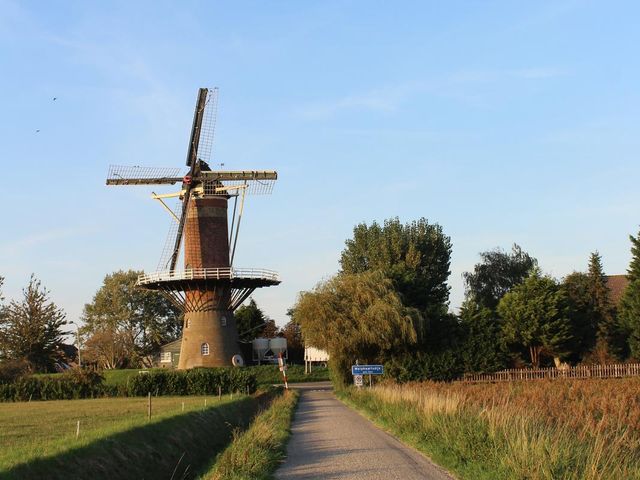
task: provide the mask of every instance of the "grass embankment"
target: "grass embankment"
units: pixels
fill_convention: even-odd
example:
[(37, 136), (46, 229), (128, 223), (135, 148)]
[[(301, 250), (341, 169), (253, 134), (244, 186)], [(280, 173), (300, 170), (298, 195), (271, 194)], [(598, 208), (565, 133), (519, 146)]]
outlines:
[[(304, 374), (304, 365), (289, 365), (287, 369), (287, 379), (289, 383), (308, 382), (323, 381), (330, 380), (329, 372), (329, 368), (322, 368), (314, 367), (310, 373)], [(263, 386), (275, 384), (283, 384), (283, 379), (282, 374), (279, 370), (277, 365), (263, 365), (259, 366), (250, 366), (245, 368), (256, 375), (258, 385)]]
[(640, 379), (541, 381), (480, 385), (427, 383), (399, 385), (382, 385), (371, 389), (350, 389), (339, 393), (342, 399), (409, 444), (424, 452), (437, 463), (465, 479), (623, 479), (640, 478)]
[(286, 442), (289, 436), (292, 417), (299, 397), (299, 392), (292, 390), (287, 390), (272, 402), (268, 409), (257, 416), (250, 428), (243, 433), (234, 435), (234, 440), (218, 458), (212, 468), (201, 478), (213, 480), (254, 480), (271, 478), (271, 474), (276, 470), (285, 453)]
[[(152, 419), (147, 420), (147, 398), (122, 398), (8, 403), (0, 405), (0, 478), (93, 478), (170, 478), (175, 469), (175, 478), (181, 478), (187, 472), (201, 472), (214, 456), (228, 444), (234, 428), (245, 428), (258, 410), (257, 398), (235, 395), (233, 401), (228, 395), (219, 400), (214, 397), (152, 397)], [(77, 420), (80, 420), (80, 436), (76, 438)]]

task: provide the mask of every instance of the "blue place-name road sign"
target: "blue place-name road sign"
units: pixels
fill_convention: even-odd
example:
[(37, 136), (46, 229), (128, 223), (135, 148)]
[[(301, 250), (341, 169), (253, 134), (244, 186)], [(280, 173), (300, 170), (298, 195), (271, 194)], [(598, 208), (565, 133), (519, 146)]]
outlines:
[(383, 375), (383, 365), (352, 365), (352, 375)]

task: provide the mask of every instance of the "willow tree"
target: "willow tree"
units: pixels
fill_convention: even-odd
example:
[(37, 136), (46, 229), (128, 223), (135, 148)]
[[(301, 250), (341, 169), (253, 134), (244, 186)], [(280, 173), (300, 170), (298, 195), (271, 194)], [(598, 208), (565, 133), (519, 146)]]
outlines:
[(310, 291), (301, 293), (294, 308), (294, 319), (301, 327), (306, 343), (328, 351), (336, 380), (346, 384), (349, 366), (358, 361), (365, 363), (381, 361), (383, 354), (416, 342), (416, 335), (414, 324), (419, 318), (417, 310), (404, 306), (391, 280), (378, 270), (355, 274), (341, 274), (321, 283)]

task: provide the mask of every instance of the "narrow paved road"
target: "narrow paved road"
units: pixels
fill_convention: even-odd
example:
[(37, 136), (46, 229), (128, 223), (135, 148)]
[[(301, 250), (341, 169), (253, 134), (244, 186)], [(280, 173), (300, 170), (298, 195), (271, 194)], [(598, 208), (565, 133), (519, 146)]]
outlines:
[(292, 435), (288, 444), (286, 460), (276, 473), (276, 478), (281, 480), (302, 479), (355, 479), (452, 480), (449, 475), (418, 452), (406, 446), (336, 399), (328, 382), (308, 384), (299, 384), (294, 387), (301, 389), (302, 395), (292, 425)]

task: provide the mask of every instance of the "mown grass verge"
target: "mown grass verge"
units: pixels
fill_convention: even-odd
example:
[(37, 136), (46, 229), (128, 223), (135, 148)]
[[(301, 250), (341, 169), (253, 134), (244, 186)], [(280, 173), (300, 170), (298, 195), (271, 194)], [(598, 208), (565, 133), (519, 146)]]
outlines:
[(232, 442), (216, 460), (214, 464), (202, 478), (212, 480), (252, 480), (269, 479), (280, 463), (285, 454), (286, 442), (289, 436), (292, 417), (299, 397), (299, 392), (292, 390), (288, 390), (273, 400), (269, 407), (256, 418), (250, 427), (243, 433), (236, 433)]
[[(215, 455), (224, 449), (230, 440), (234, 429), (246, 427), (259, 409), (259, 400), (254, 397), (236, 395), (233, 400), (228, 395), (219, 400), (209, 396), (205, 408), (205, 397), (160, 397), (152, 399), (152, 419), (146, 419), (146, 399), (104, 399), (1, 404), (0, 410), (0, 479), (52, 479), (87, 478), (96, 479), (186, 478), (203, 471)], [(77, 419), (81, 419), (81, 434), (76, 440)]]
[[(428, 455), (434, 462), (456, 474), (461, 479), (485, 480), (514, 479), (623, 479), (640, 478), (640, 452), (637, 447), (638, 433), (627, 424), (617, 424), (617, 418), (606, 418), (612, 413), (597, 414), (599, 427), (568, 421), (575, 413), (560, 411), (554, 416), (545, 414), (543, 404), (539, 405), (524, 392), (509, 393), (504, 401), (494, 395), (481, 405), (475, 399), (445, 387), (410, 385), (384, 385), (369, 389), (356, 390), (352, 388), (338, 392), (338, 396), (347, 404), (364, 413), (373, 421), (408, 444)], [(564, 405), (568, 408), (581, 401), (578, 396), (564, 395)], [(529, 403), (520, 403), (513, 398), (521, 396)], [(537, 388), (544, 389), (546, 385), (538, 384)]]

